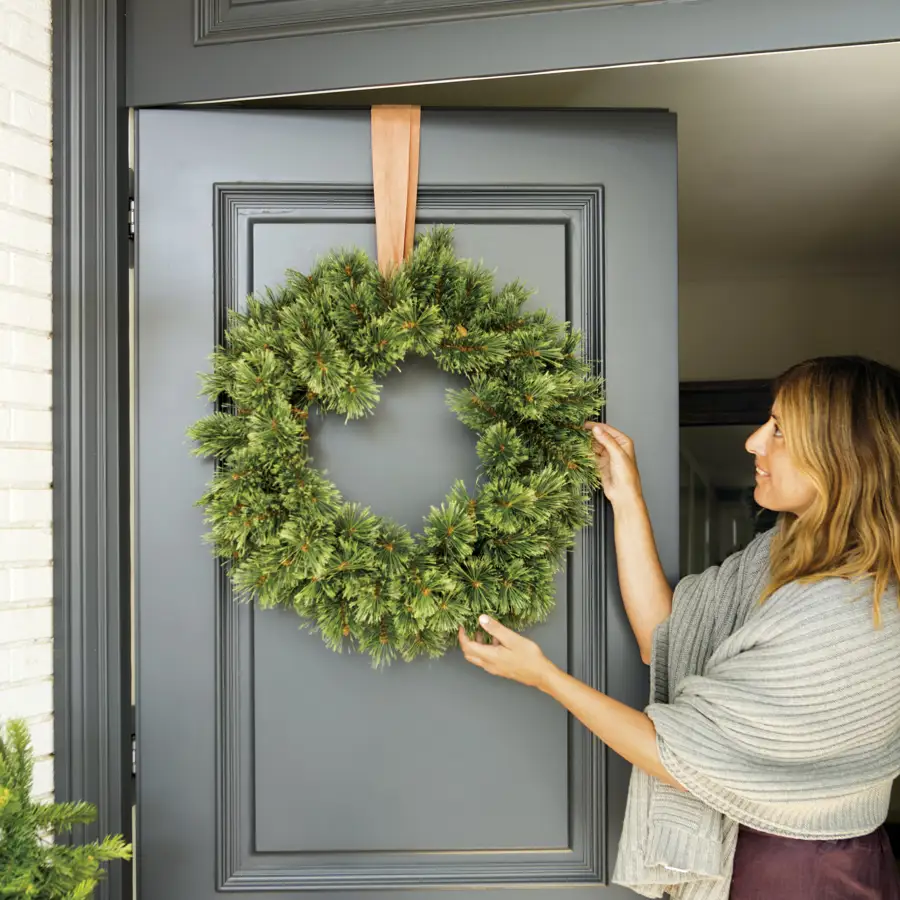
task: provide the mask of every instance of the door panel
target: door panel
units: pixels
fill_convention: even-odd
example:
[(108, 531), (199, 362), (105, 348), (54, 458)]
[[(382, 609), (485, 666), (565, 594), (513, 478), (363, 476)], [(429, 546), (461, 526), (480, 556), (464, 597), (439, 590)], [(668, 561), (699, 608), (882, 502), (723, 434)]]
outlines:
[(135, 107), (192, 101), (243, 98), (594, 67), (639, 62), (900, 40), (900, 6), (890, 0), (668, 0), (397, 0), (391, 3), (353, 0), (126, 0), (126, 103)]
[[(146, 111), (138, 117), (137, 336), (137, 647), (140, 897), (203, 900), (223, 889), (260, 897), (272, 890), (354, 894), (361, 890), (463, 893), (477, 886), (546, 893), (561, 883), (595, 886), (606, 879), (621, 822), (629, 768), (546, 697), (475, 670), (457, 654), (373, 672), (366, 657), (333, 654), (287, 611), (259, 611), (232, 602), (227, 583), (202, 543), (202, 513), (192, 506), (212, 472), (209, 464), (191, 457), (184, 430), (207, 410), (196, 379), (222, 332), (226, 309), (239, 307), (248, 292), (281, 282), (285, 268), (309, 269), (318, 255), (343, 244), (375, 251), (367, 112)], [(588, 352), (608, 377), (608, 417), (637, 440), (664, 563), (674, 577), (677, 545), (677, 411), (674, 118), (666, 114), (424, 112), (417, 227), (454, 223), (458, 251), (496, 268), (499, 282), (519, 277), (538, 291), (530, 305), (547, 307), (585, 332)], [(472, 484), (477, 467), (473, 436), (443, 404), (443, 391), (455, 381), (426, 360), (411, 360), (387, 378), (376, 415), (345, 426), (336, 415), (313, 424), (313, 454), (346, 494), (419, 530), (421, 518), (458, 476)], [(610, 529), (600, 501), (594, 528), (583, 534), (557, 584), (557, 607), (547, 623), (532, 631), (549, 656), (577, 676), (638, 707), (646, 704), (646, 676), (618, 600)]]
[[(374, 677), (367, 658), (336, 656), (317, 638), (297, 634), (293, 614), (253, 614), (255, 832), (258, 851), (482, 850), (568, 848), (566, 712), (535, 693), (509, 691), (466, 670), (447, 677), (448, 661), (425, 663), (412, 676), (402, 664)], [(431, 360), (411, 359), (385, 378), (376, 415), (347, 423), (339, 416), (315, 417), (311, 425), (311, 454), (323, 463), (344, 495), (419, 532), (428, 507), (440, 504), (457, 477), (473, 490), (479, 462), (475, 449), (476, 436), (445, 407), (445, 390), (465, 386), (467, 380), (441, 372)], [(566, 319), (564, 225), (460, 224), (455, 229), (458, 253), (488, 260), (500, 279), (520, 277), (550, 293), (544, 302), (559, 319)], [(298, 247), (304, 247), (303, 266), (335, 246), (351, 243), (376, 255), (372, 224), (337, 233), (314, 225), (259, 225), (254, 228), (252, 286), (257, 290), (280, 281), (286, 268), (298, 266)], [(481, 694), (479, 706), (506, 708), (496, 723), (475, 720), (465, 730), (450, 712), (459, 708), (459, 694)], [(303, 720), (283, 715), (298, 684), (328, 684), (327, 702), (305, 706)], [(567, 660), (565, 613), (534, 631), (555, 660)], [(469, 816), (472, 791), (490, 799)], [(566, 596), (563, 573), (557, 576), (558, 596)], [(359, 815), (360, 810), (387, 810), (392, 814)], [(502, 765), (503, 779), (496, 780), (496, 764)]]

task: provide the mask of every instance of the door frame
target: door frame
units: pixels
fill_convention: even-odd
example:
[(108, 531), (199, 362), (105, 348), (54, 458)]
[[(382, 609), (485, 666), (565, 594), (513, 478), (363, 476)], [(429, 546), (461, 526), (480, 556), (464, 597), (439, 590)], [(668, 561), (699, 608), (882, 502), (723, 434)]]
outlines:
[[(89, 839), (108, 833), (132, 834), (131, 581), (131, 414), (128, 202), (129, 198), (128, 111), (125, 106), (125, 0), (53, 0), (53, 426), (54, 688), (56, 797), (61, 800), (87, 799), (99, 805), (98, 821), (77, 831), (75, 837)], [(865, 15), (872, 40), (897, 40), (896, 0), (781, 0), (780, 7), (821, 17), (811, 33), (822, 35), (821, 16), (831, 13), (830, 43), (855, 42), (854, 19)], [(707, 41), (708, 54), (729, 53), (730, 38), (720, 21), (729, 8), (736, 13), (736, 0), (709, 0), (692, 8), (695, 19), (719, 23), (718, 38)], [(796, 34), (772, 35), (771, 22), (760, 17), (744, 27), (743, 38), (762, 52), (797, 49)], [(117, 900), (132, 896), (130, 866), (115, 866), (97, 896)], [(604, 67), (608, 48), (616, 46), (615, 24), (625, 19), (613, 16), (593, 67)], [(681, 47), (665, 45), (664, 32), (655, 32), (659, 58), (678, 58)], [(648, 28), (655, 8), (663, 11), (677, 0), (666, 0), (643, 8)]]
[[(91, 840), (102, 834), (121, 833), (131, 838), (130, 505), (129, 372), (127, 222), (128, 197), (127, 112), (124, 105), (124, 5), (122, 0), (52, 0), (53, 107), (53, 479), (55, 780), (57, 801), (87, 799), (99, 807), (95, 824), (76, 829), (75, 839)], [(118, 899), (131, 896), (131, 866), (116, 865), (97, 896)]]

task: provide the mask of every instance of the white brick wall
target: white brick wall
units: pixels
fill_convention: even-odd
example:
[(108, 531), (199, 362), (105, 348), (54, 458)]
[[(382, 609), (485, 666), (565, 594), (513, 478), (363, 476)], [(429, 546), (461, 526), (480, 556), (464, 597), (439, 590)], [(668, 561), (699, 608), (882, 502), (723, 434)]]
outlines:
[(51, 514), (51, 131), (50, 0), (0, 0), (0, 720), (20, 716), (28, 720), (38, 760), (35, 771), (35, 794), (47, 795), (53, 792), (52, 574)]

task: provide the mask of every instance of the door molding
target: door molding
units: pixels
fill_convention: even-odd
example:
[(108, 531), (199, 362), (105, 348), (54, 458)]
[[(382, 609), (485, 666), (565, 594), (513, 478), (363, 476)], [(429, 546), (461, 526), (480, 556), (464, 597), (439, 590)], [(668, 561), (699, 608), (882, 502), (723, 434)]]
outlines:
[[(572, 717), (569, 721), (569, 787), (570, 847), (563, 849), (470, 854), (418, 851), (414, 853), (368, 852), (364, 855), (337, 851), (304, 865), (301, 873), (284, 865), (274, 870), (262, 855), (246, 852), (245, 825), (251, 820), (242, 803), (242, 754), (240, 722), (252, 717), (252, 709), (242, 709), (240, 683), (247, 666), (241, 664), (241, 630), (250, 631), (253, 625), (232, 600), (232, 586), (220, 568), (216, 584), (216, 792), (220, 812), (216, 819), (216, 883), (219, 891), (317, 891), (322, 890), (400, 892), (411, 887), (450, 887), (576, 884), (602, 886), (611, 865), (606, 857), (607, 827), (606, 759), (604, 746)], [(460, 212), (468, 220), (564, 223), (578, 263), (571, 266), (569, 279), (580, 278), (578, 310), (566, 309), (566, 317), (584, 337), (584, 353), (600, 375), (598, 360), (605, 360), (602, 242), (603, 191), (597, 187), (514, 185), (501, 188), (469, 184), (429, 185), (418, 187), (417, 222), (433, 225), (456, 220)], [(303, 212), (327, 220), (330, 216), (374, 223), (371, 186), (239, 182), (214, 185), (215, 313), (216, 343), (222, 344), (227, 317), (254, 288), (241, 280), (240, 261), (247, 257), (254, 224), (282, 221)], [(597, 599), (569, 613), (573, 620), (569, 672), (591, 686), (605, 693), (608, 634), (603, 622), (607, 607), (606, 558), (606, 524), (600, 503), (592, 512), (593, 534), (569, 560), (567, 578), (581, 580), (583, 596)]]
[(307, 0), (262, 0), (251, 4), (237, 3), (232, 0), (194, 0), (195, 46), (253, 40), (426, 24), (449, 21), (466, 20), (570, 9), (648, 2), (657, 0), (510, 0), (398, 0), (388, 6), (374, 9), (364, 0), (347, 0), (312, 3)]
[[(131, 838), (131, 727), (129, 579), (130, 573), (127, 225), (127, 113), (124, 106), (124, 7), (121, 0), (53, 0), (53, 498), (55, 779), (57, 800), (87, 800), (99, 806), (97, 822), (76, 830), (75, 839), (91, 840), (111, 832)], [(102, 899), (131, 897), (131, 866), (117, 863), (97, 893)]]

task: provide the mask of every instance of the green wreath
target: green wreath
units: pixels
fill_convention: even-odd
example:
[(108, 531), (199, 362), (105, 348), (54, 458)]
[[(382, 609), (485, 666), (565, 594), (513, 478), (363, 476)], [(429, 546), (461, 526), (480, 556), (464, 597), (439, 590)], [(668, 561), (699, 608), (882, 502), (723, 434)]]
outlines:
[[(376, 665), (395, 657), (438, 656), (456, 643), (460, 624), (473, 632), (483, 611), (516, 630), (545, 619), (554, 605), (553, 576), (589, 516), (589, 489), (598, 483), (590, 437), (581, 426), (602, 408), (601, 381), (580, 354), (581, 337), (545, 312), (521, 310), (530, 293), (517, 281), (494, 293), (492, 272), (454, 255), (450, 228), (437, 228), (419, 238), (409, 259), (387, 277), (360, 251), (336, 252), (321, 260), (308, 276), (289, 270), (286, 286), (249, 299), (245, 314), (230, 314), (224, 346), (214, 350), (212, 374), (203, 375), (204, 391), (218, 409), (189, 429), (198, 454), (216, 459), (217, 469), (202, 499), (214, 551), (228, 567), (236, 599), (292, 608), (336, 651), (346, 646), (371, 654)], [(460, 420), (479, 434), (477, 449), (484, 471), (473, 495), (458, 480), (442, 505), (426, 515), (424, 533), (414, 538), (407, 529), (342, 498), (336, 486), (310, 464), (307, 427), (310, 405), (354, 419), (372, 412), (379, 398), (377, 379), (410, 355), (432, 356), (440, 369), (468, 376), (469, 387), (448, 391), (448, 403)]]

